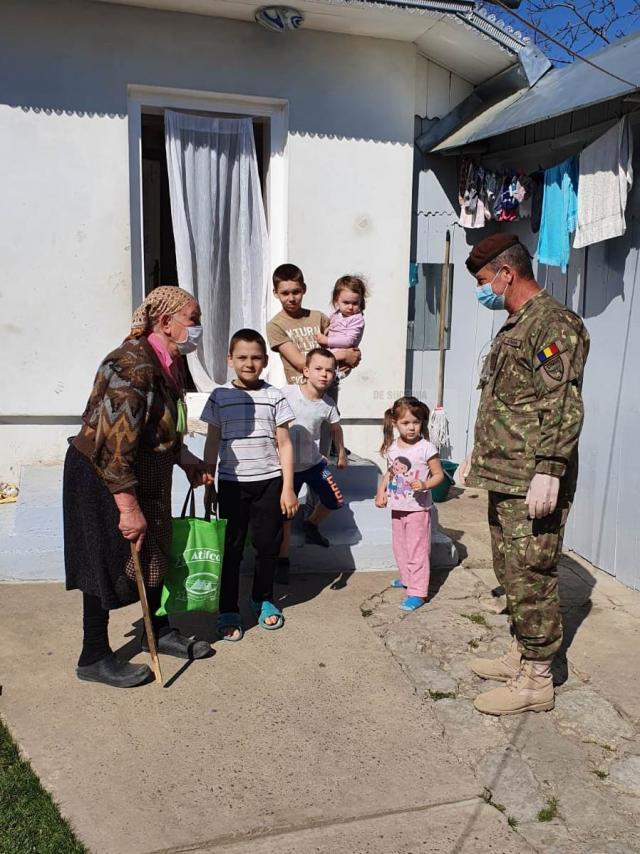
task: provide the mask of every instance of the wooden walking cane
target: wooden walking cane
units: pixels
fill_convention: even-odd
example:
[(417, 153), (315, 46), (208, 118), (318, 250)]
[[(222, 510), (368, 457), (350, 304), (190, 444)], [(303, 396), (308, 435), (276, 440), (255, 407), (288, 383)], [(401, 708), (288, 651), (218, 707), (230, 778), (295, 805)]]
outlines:
[(135, 543), (131, 542), (130, 545), (136, 580), (142, 609), (144, 626), (148, 642), (153, 672), (158, 683), (162, 685), (162, 677), (160, 665), (157, 652), (156, 642), (151, 619), (146, 591), (139, 555)]

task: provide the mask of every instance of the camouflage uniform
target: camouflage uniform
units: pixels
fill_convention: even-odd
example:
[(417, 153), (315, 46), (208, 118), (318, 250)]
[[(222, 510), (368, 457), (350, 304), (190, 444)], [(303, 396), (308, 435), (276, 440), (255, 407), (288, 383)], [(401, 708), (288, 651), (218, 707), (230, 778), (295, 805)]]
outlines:
[[(557, 586), (557, 560), (561, 551), (565, 524), (575, 491), (578, 468), (577, 446), (583, 420), (581, 389), (583, 372), (589, 348), (589, 336), (580, 318), (543, 291), (510, 316), (496, 336), (480, 377), (481, 396), (475, 430), (475, 443), (468, 485), (489, 490), (489, 515), (494, 567), (499, 582), (505, 587), (512, 628), (527, 659), (549, 660), (561, 646), (562, 628)], [(560, 477), (559, 506), (547, 518), (530, 520), (525, 499), (532, 478), (536, 472)]]

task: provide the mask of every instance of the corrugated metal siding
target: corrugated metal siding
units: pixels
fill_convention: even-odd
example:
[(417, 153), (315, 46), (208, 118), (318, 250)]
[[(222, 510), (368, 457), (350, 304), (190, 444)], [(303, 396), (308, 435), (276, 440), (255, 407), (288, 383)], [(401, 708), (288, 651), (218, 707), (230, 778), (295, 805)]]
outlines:
[[(566, 545), (629, 586), (640, 590), (640, 298), (638, 281), (640, 273), (640, 134), (636, 132), (634, 167), (637, 181), (627, 205), (627, 234), (621, 238), (594, 245), (584, 250), (573, 250), (567, 274), (542, 266), (537, 271), (538, 281), (559, 299), (582, 315), (591, 336), (591, 350), (584, 381), (585, 423), (580, 444), (580, 478), (575, 504), (567, 527)], [(463, 264), (471, 245), (491, 233), (489, 228), (466, 232), (454, 225), (454, 259), (456, 263), (451, 348), (447, 355), (445, 399), (452, 439), (452, 458), (460, 461), (471, 446), (478, 395), (476, 389), (479, 356), (491, 337), (492, 323), (498, 327), (505, 315), (486, 311), (475, 301), (473, 284)], [(437, 166), (438, 179), (434, 172), (423, 172), (421, 205), (428, 211), (431, 199), (438, 210), (450, 201), (446, 215), (423, 217), (431, 226), (417, 224), (416, 259), (436, 262), (443, 251), (443, 231), (455, 221), (451, 164), (446, 162)], [(436, 385), (437, 353), (412, 353), (408, 365), (413, 388), (432, 403)], [(517, 233), (533, 253), (538, 241), (525, 220), (504, 228)], [(514, 135), (514, 144), (522, 146), (522, 138)], [(594, 121), (601, 120), (600, 108)]]

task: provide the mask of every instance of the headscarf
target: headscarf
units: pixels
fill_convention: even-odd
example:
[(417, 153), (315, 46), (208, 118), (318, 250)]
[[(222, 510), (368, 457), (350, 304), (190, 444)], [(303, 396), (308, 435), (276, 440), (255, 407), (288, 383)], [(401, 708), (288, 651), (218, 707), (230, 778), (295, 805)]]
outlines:
[(137, 338), (151, 331), (154, 324), (162, 315), (172, 315), (176, 313), (186, 304), (191, 301), (195, 301), (195, 296), (176, 286), (162, 286), (154, 289), (134, 312), (129, 338)]

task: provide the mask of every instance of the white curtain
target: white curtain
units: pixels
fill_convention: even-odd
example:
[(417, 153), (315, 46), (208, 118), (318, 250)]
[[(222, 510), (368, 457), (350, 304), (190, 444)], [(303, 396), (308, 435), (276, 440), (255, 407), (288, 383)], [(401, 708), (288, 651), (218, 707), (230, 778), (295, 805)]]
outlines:
[(165, 111), (166, 148), (171, 207), (179, 286), (194, 295), (202, 308), (203, 324), (203, 341), (198, 351), (188, 357), (190, 370), (198, 391), (207, 391), (228, 380), (226, 357), (230, 335), (242, 327), (251, 327), (265, 334), (267, 317), (269, 261), (268, 238), (251, 119), (219, 119)]

